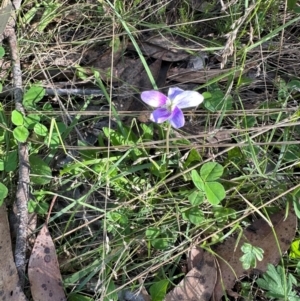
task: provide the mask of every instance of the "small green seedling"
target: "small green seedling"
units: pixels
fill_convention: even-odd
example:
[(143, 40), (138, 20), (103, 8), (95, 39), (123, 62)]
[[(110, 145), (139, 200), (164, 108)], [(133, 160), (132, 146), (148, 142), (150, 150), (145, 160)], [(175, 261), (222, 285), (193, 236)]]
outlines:
[(244, 243), (241, 248), (241, 249), (244, 254), (240, 259), (241, 262), (244, 269), (247, 270), (251, 268), (255, 268), (257, 264), (257, 260), (261, 261), (263, 258), (263, 256), (264, 250), (258, 247), (252, 246), (252, 245), (248, 243)]
[(294, 301), (298, 301), (300, 299), (297, 295), (296, 291), (293, 290), (293, 285), (297, 286), (297, 281), (295, 277), (290, 273), (286, 275), (284, 268), (281, 266), (275, 267), (274, 265), (268, 264), (267, 271), (263, 275), (263, 277), (258, 279), (256, 282), (258, 286), (262, 289), (267, 291), (266, 296), (267, 297), (278, 300)]
[(200, 170), (200, 175), (195, 169), (191, 173), (192, 181), (199, 191), (196, 199), (201, 200), (202, 196), (206, 196), (207, 200), (213, 205), (217, 205), (225, 198), (226, 194), (225, 190), (222, 184), (216, 181), (222, 176), (223, 172), (223, 167), (219, 164), (215, 162), (208, 162), (203, 165)]

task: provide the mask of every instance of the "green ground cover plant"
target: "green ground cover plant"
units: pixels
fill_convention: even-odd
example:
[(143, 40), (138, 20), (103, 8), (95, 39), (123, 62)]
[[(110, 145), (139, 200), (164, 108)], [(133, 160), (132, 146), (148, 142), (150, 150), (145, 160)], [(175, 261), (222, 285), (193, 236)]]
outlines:
[[(5, 43), (0, 47), (0, 168), (2, 176), (0, 183), (0, 203), (6, 202), (11, 209), (18, 180), (19, 144), (28, 146), (30, 170), (30, 198), (28, 202), (28, 212), (37, 216), (38, 222), (36, 229), (44, 222), (47, 212), (51, 212), (48, 227), (54, 241), (65, 290), (69, 300), (133, 300), (135, 294), (141, 297), (143, 288), (154, 301), (162, 301), (186, 275), (189, 263), (188, 252), (195, 245), (214, 255), (214, 246), (236, 235), (238, 241), (243, 230), (262, 217), (269, 222), (269, 215), (282, 209), (291, 210), (300, 218), (299, 195), (300, 146), (299, 97), (300, 82), (298, 57), (300, 21), (299, 6), (295, 1), (213, 1), (209, 3), (198, 1), (115, 0), (83, 1), (24, 1), (17, 15), (18, 37), (24, 91), (21, 111), (12, 104), (10, 69), (5, 63), (10, 60)], [(300, 300), (299, 229), (295, 227), (295, 236), (290, 250), (281, 250), (277, 265), (266, 262), (266, 273), (237, 275), (238, 281), (233, 290), (236, 295), (226, 295), (231, 300)], [(241, 249), (244, 255), (238, 259), (245, 271), (254, 269), (259, 261), (263, 261), (266, 251), (246, 242)], [(175, 98), (181, 93), (186, 93), (183, 104)], [(49, 205), (54, 195), (59, 196), (53, 207)]]

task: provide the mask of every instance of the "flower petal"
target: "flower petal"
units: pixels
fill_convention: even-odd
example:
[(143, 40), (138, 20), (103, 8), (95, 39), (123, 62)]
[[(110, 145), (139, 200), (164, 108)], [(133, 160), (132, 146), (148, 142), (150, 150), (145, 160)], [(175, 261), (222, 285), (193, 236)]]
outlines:
[(176, 107), (175, 107), (172, 113), (172, 115), (169, 120), (172, 126), (172, 127), (177, 128), (183, 127), (185, 123), (185, 120), (184, 115), (180, 108)]
[(181, 93), (176, 95), (172, 102), (172, 105), (182, 109), (183, 108), (195, 107), (199, 105), (199, 104), (203, 102), (204, 98), (201, 94), (195, 91), (185, 91)]
[(153, 121), (157, 123), (161, 123), (167, 120), (171, 117), (172, 113), (173, 112), (171, 112), (165, 108), (159, 108), (155, 110), (154, 110), (149, 118)]
[(160, 107), (166, 104), (168, 99), (165, 95), (158, 91), (152, 90), (148, 91), (145, 91), (141, 93), (141, 99), (147, 104), (153, 107)]
[(170, 88), (169, 88), (168, 92), (168, 96), (171, 100), (171, 101), (175, 99), (176, 96), (181, 93), (185, 91), (177, 87), (172, 87)]

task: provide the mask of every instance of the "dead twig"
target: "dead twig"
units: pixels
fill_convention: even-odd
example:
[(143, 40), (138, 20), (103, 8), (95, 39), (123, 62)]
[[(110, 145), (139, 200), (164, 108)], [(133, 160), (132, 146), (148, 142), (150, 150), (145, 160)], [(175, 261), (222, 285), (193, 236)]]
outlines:
[[(19, 143), (18, 147), (19, 163), (19, 178), (16, 196), (17, 220), (18, 224), (17, 228), (17, 232), (15, 254), (15, 262), (19, 277), (21, 287), (24, 288), (25, 278), (25, 271), (27, 239), (28, 216), (27, 205), (29, 197), (29, 173), (30, 171), (29, 166), (28, 149), (26, 143)], [(13, 16), (9, 21), (4, 32), (0, 37), (0, 41), (7, 38), (9, 46), (12, 64), (12, 71), (14, 91), (13, 95), (14, 97), (16, 110), (24, 113), (24, 109), (22, 105), (23, 92), (22, 85), (22, 76), (17, 40), (15, 32), (15, 19)], [(17, 0), (12, 3), (15, 11), (20, 7), (21, 1)]]

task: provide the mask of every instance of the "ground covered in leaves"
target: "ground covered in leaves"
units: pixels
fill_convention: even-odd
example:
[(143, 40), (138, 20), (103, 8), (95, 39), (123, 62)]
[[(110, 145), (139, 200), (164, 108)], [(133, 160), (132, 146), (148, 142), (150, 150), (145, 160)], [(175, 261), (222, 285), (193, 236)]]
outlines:
[[(300, 239), (297, 222), (300, 217), (299, 197), (300, 139), (299, 105), (300, 77), (299, 52), (300, 8), (295, 1), (257, 1), (253, 3), (236, 1), (152, 0), (111, 1), (107, 0), (71, 1), (52, 0), (21, 3), (3, 1), (0, 12), (0, 32), (2, 43), (0, 47), (0, 166), (2, 173), (0, 188), (0, 271), (1, 279), (5, 279), (0, 289), (0, 300), (54, 300), (186, 301), (233, 300), (300, 300)], [(152, 109), (141, 100), (142, 91), (158, 90), (167, 95), (169, 87), (198, 91), (205, 99), (199, 107), (184, 110), (185, 125), (179, 129), (171, 128), (168, 123), (156, 124), (149, 119)]]

